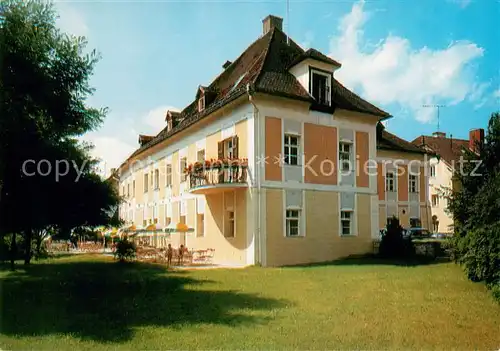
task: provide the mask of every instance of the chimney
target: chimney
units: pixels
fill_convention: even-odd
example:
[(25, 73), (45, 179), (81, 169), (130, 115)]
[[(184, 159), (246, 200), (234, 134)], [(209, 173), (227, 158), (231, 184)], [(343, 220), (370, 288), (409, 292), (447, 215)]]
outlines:
[(437, 132), (432, 133), (432, 135), (436, 138), (446, 138), (446, 133), (437, 131)]
[(274, 27), (282, 31), (282, 29), (283, 19), (279, 17), (271, 15), (268, 15), (267, 17), (262, 20), (263, 24), (263, 35), (265, 35)]
[(469, 133), (469, 149), (474, 152), (478, 153), (480, 149), (480, 148), (484, 142), (484, 129), (471, 129)]
[(223, 66), (223, 69), (227, 69), (232, 63), (232, 62), (228, 60), (223, 64), (222, 68)]

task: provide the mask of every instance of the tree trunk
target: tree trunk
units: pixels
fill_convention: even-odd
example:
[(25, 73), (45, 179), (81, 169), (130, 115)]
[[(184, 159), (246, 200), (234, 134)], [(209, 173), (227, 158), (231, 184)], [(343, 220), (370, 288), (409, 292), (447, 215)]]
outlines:
[(37, 233), (36, 242), (36, 256), (38, 260), (41, 255), (42, 237), (42, 233), (40, 232)]
[(25, 265), (29, 265), (31, 260), (32, 252), (32, 239), (33, 233), (31, 229), (26, 232), (25, 245), (25, 254), (24, 263)]
[(14, 270), (15, 268), (15, 260), (17, 252), (16, 235), (14, 232), (12, 235), (11, 245), (10, 247), (10, 251), (11, 269)]

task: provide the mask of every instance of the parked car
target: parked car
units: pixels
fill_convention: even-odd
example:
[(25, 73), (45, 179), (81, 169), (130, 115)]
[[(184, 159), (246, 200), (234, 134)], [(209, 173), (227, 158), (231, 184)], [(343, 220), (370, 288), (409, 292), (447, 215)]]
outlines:
[(404, 233), (403, 235), (407, 237), (409, 237), (413, 239), (420, 239), (429, 238), (431, 237), (431, 233), (426, 229), (418, 227), (414, 227), (416, 228), (412, 228), (406, 229), (406, 236)]
[(445, 239), (449, 237), (449, 235), (445, 233), (434, 233), (430, 236), (433, 238), (438, 239)]

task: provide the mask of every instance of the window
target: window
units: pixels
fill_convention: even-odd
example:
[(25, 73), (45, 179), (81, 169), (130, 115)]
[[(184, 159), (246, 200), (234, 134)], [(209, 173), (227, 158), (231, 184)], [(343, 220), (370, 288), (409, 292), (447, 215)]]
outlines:
[(154, 172), (154, 189), (157, 190), (159, 189), (159, 171), (157, 168)]
[(433, 207), (437, 207), (439, 204), (439, 196), (436, 194), (435, 194), (431, 196), (432, 205)]
[(343, 210), (342, 212), (341, 210), (341, 231), (342, 235), (352, 235), (352, 215), (352, 211), (347, 211)]
[(312, 94), (317, 103), (323, 105), (330, 105), (330, 86), (329, 88), (331, 76), (332, 75), (313, 71), (311, 74), (311, 84)]
[(148, 173), (144, 174), (144, 192), (148, 192), (148, 174), (146, 174)]
[(286, 236), (291, 237), (299, 236), (300, 234), (300, 225), (299, 227), (300, 219), (300, 210), (296, 209), (287, 209), (286, 212)]
[(285, 164), (292, 165), (298, 165), (299, 163), (298, 159), (299, 149), (299, 137), (295, 135), (285, 135), (284, 138), (284, 160)]
[(199, 150), (197, 153), (197, 161), (200, 162), (204, 162), (205, 160), (205, 150), (203, 149), (204, 150)]
[(339, 145), (339, 156), (341, 167), (341, 171), (344, 172), (349, 172), (351, 169), (351, 144), (349, 143), (341, 142)]
[(227, 138), (219, 142), (218, 143), (218, 158), (221, 159), (225, 158), (234, 159), (238, 158), (238, 136), (234, 136)]
[(233, 158), (234, 154), (234, 147), (232, 138), (230, 138), (224, 141), (224, 157), (229, 159)]
[(148, 225), (148, 221), (144, 219), (142, 222), (142, 226), (145, 227)]
[(122, 189), (122, 196), (125, 196), (125, 187), (123, 184)]
[(198, 99), (198, 111), (200, 112), (204, 110), (205, 108), (205, 96), (203, 96)]
[(167, 164), (166, 167), (166, 185), (167, 187), (172, 186), (172, 168), (171, 164)]
[(158, 218), (154, 218), (154, 224), (157, 224), (158, 222)]
[(436, 175), (436, 166), (434, 165), (433, 164), (430, 168), (430, 175), (431, 177), (435, 177)]
[(200, 236), (204, 236), (204, 214), (197, 214), (197, 236), (202, 237)]
[(167, 226), (171, 224), (171, 218), (167, 216), (165, 219), (165, 226)]
[(130, 184), (131, 183), (127, 184), (127, 197), (130, 197)]
[(409, 175), (409, 189), (410, 193), (417, 193), (418, 191), (417, 185), (418, 183), (417, 176), (415, 175)]
[(181, 158), (180, 162), (181, 180), (182, 181), (186, 181), (187, 177), (187, 173), (185, 173), (185, 169), (187, 168), (187, 159), (188, 158), (184, 157), (182, 158)]
[(230, 210), (226, 212), (226, 226), (224, 232), (224, 236), (227, 237), (234, 237), (235, 235), (235, 226), (234, 211)]
[(386, 175), (386, 191), (389, 192), (394, 192), (395, 190), (395, 176), (393, 172), (387, 172)]
[(179, 218), (179, 223), (184, 224), (186, 223), (186, 217), (185, 215), (181, 215)]
[(133, 180), (133, 193), (132, 194), (134, 198), (135, 196), (135, 180)]

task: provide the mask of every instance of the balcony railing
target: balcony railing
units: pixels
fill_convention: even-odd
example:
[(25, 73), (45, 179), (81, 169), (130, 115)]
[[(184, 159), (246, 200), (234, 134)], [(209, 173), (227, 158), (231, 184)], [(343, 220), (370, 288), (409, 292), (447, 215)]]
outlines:
[(220, 187), (229, 188), (233, 185), (238, 188), (247, 183), (247, 164), (226, 165), (223, 164), (215, 167), (190, 169), (188, 172), (189, 182), (189, 190), (193, 191), (201, 188), (208, 187), (212, 189)]

